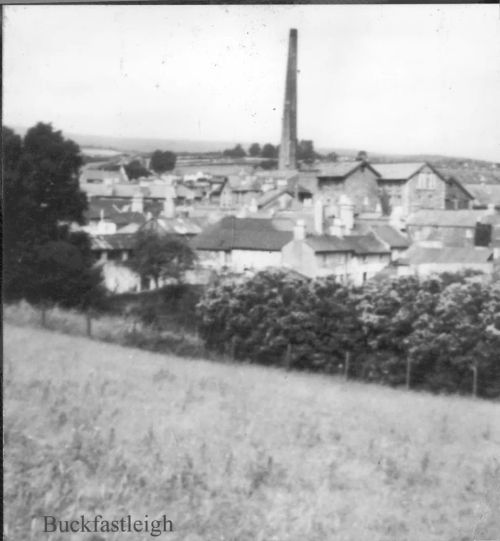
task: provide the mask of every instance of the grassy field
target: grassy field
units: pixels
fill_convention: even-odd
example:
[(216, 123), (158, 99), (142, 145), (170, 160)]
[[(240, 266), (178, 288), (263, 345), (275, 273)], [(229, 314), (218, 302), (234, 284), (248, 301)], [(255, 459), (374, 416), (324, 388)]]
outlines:
[[(290, 540), (383, 541), (459, 541), (500, 538), (500, 407), (498, 403), (414, 393), (271, 369), (170, 357), (44, 330), (7, 324), (4, 331), (5, 540), (91, 540), (89, 534), (42, 534), (42, 515), (52, 515), (62, 519), (99, 514), (111, 519), (131, 514), (138, 519), (166, 514), (174, 525), (174, 533), (162, 534), (161, 539), (195, 541), (283, 541)], [(148, 534), (102, 534), (105, 541), (152, 539)]]

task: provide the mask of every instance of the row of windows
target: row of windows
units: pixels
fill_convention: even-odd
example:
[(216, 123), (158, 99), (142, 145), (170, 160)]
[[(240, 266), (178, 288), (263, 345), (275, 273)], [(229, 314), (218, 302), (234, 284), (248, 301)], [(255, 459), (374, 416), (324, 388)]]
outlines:
[(417, 184), (417, 188), (420, 189), (429, 189), (433, 190), (436, 189), (436, 177), (434, 174), (430, 173), (421, 173), (418, 177)]

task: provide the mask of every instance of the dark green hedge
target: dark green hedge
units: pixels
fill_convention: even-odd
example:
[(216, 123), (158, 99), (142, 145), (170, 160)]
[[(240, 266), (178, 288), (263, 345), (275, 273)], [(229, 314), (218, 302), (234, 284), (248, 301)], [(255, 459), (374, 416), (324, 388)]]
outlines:
[(440, 392), (472, 393), (487, 397), (500, 397), (500, 285), (486, 282), (484, 277), (472, 273), (450, 274), (420, 279), (414, 276), (369, 283), (362, 288), (344, 286), (331, 279), (306, 280), (277, 271), (260, 273), (242, 282), (221, 284), (208, 289), (197, 306), (198, 328), (208, 350), (231, 355), (235, 359), (296, 369), (332, 373), (345, 373), (348, 361), (348, 377)]

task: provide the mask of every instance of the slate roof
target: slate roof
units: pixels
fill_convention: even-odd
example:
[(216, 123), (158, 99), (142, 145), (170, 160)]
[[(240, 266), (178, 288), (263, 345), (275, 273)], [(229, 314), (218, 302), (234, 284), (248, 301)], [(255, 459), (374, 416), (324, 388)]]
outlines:
[(229, 177), (228, 182), (230, 189), (234, 192), (244, 192), (257, 191), (257, 192), (261, 190), (261, 182), (259, 179), (252, 177), (243, 177), (236, 175)]
[(292, 240), (293, 234), (291, 231), (281, 231), (277, 230), (270, 219), (252, 218), (237, 218), (233, 216), (229, 216), (208, 227), (192, 241), (192, 247), (199, 250), (222, 251), (236, 249), (266, 251), (280, 251), (283, 246)]
[(390, 252), (383, 243), (379, 241), (373, 233), (369, 233), (364, 235), (353, 235), (345, 236), (344, 239), (350, 243), (352, 247), (354, 252), (359, 255), (378, 254), (386, 254)]
[(265, 206), (281, 196), (286, 193), (291, 193), (290, 189), (286, 188), (273, 189), (266, 192), (258, 198), (257, 203), (258, 207), (260, 208)]
[(407, 180), (413, 176), (427, 164), (424, 162), (413, 162), (409, 163), (389, 163), (373, 164), (373, 168), (380, 174), (382, 180)]
[(353, 248), (351, 244), (343, 238), (327, 235), (313, 235), (306, 237), (305, 242), (317, 253), (344, 252), (352, 252)]
[(410, 245), (409, 239), (392, 226), (388, 225), (375, 225), (370, 228), (380, 240), (388, 244), (391, 248), (404, 249), (409, 247)]
[(476, 223), (485, 215), (485, 210), (479, 210), (466, 209), (458, 210), (442, 210), (429, 209), (417, 211), (409, 216), (407, 222), (407, 226), (428, 226), (451, 227), (475, 227)]
[(108, 250), (106, 251), (119, 250), (129, 250), (133, 248), (135, 244), (135, 235), (131, 234), (127, 234), (115, 233), (117, 234), (105, 235), (97, 235), (91, 236), (91, 249), (95, 251)]
[(160, 217), (155, 219), (158, 226), (162, 230), (168, 233), (174, 233), (180, 235), (188, 235), (192, 236), (201, 233), (202, 229), (197, 223), (192, 220), (188, 218), (179, 217), (169, 218)]
[(138, 224), (142, 224), (146, 222), (146, 218), (143, 213), (135, 212), (121, 212), (115, 214), (107, 218), (118, 226), (124, 226), (133, 223)]
[(399, 260), (399, 264), (414, 265), (430, 263), (452, 264), (454, 263), (469, 264), (485, 263), (491, 260), (493, 252), (491, 249), (475, 247), (474, 248), (452, 247), (431, 248), (415, 245), (410, 247), (405, 257)]
[(192, 200), (196, 198), (197, 196), (196, 192), (193, 190), (181, 184), (180, 184), (175, 187), (177, 197), (179, 197)]
[(325, 177), (340, 178), (344, 178), (359, 168), (363, 163), (373, 169), (370, 165), (365, 162), (357, 161), (351, 162), (339, 162), (324, 164), (322, 164), (316, 174), (317, 177)]
[(326, 235), (314, 235), (306, 237), (305, 242), (317, 253), (340, 252), (351, 252), (358, 255), (379, 254), (388, 254), (389, 250), (371, 233), (363, 235), (352, 235), (341, 237)]
[(473, 184), (480, 184), (482, 183), (496, 185), (500, 184), (500, 170), (498, 169), (494, 170), (481, 168), (480, 169), (460, 168), (438, 167), (435, 168), (446, 178), (452, 177), (459, 181), (462, 185)]
[(496, 206), (500, 206), (500, 185), (486, 184), (466, 184), (465, 187), (470, 194), (473, 196), (477, 203), (484, 205), (492, 204)]

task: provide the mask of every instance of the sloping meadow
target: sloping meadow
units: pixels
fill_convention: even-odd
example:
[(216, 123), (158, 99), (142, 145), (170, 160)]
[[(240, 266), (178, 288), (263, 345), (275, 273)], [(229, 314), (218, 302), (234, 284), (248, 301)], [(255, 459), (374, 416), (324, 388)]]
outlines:
[[(498, 511), (500, 500), (500, 409), (495, 402), (400, 391), (326, 376), (283, 371), (276, 368), (182, 359), (32, 328), (5, 326), (5, 539), (17, 541), (91, 539), (81, 534), (42, 534), (44, 514), (66, 519), (99, 514), (110, 519), (131, 515), (135, 518), (168, 516), (175, 528), (161, 538), (194, 541), (218, 540), (269, 541), (341, 539), (347, 541), (403, 540), (458, 541), (500, 538)], [(151, 539), (148, 534), (100, 534), (105, 541)]]

